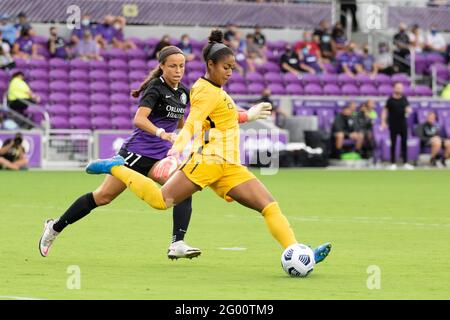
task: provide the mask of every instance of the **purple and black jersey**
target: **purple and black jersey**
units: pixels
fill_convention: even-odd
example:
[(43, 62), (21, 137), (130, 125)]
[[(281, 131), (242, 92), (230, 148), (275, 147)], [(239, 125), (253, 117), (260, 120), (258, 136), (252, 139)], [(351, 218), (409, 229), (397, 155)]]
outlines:
[[(158, 77), (150, 82), (142, 95), (139, 104), (140, 107), (148, 107), (152, 110), (148, 118), (157, 128), (164, 128), (166, 132), (174, 132), (177, 128), (179, 120), (183, 118), (189, 99), (189, 91), (184, 85), (180, 84), (176, 91), (166, 83), (162, 77)], [(173, 144), (138, 128), (136, 128), (130, 137), (124, 142), (123, 147), (129, 151), (147, 157), (159, 160), (167, 156), (168, 151)]]

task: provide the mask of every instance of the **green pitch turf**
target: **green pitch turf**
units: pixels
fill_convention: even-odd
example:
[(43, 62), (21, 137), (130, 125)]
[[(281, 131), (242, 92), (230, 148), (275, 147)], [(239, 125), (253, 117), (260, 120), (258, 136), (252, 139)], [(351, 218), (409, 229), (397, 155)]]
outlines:
[[(170, 241), (172, 220), (170, 211), (159, 212), (149, 207), (127, 191), (109, 206), (98, 209), (74, 225), (69, 226), (57, 239), (48, 258), (42, 258), (37, 249), (45, 218), (59, 216), (76, 197), (95, 189), (104, 177), (87, 175), (82, 172), (0, 172), (0, 232), (2, 242), (0, 246), (0, 300), (16, 297), (52, 299), (450, 299), (450, 171), (427, 170), (410, 172), (285, 170), (274, 176), (261, 176), (262, 180), (276, 197), (293, 227), (300, 242), (314, 246), (330, 241), (334, 245), (330, 256), (306, 279), (290, 278), (281, 270), (280, 257), (282, 250), (269, 234), (263, 220), (257, 213), (233, 203), (226, 203), (209, 190), (194, 195), (194, 210), (187, 239), (189, 243), (202, 249), (203, 253), (198, 259), (169, 261), (165, 252)], [(80, 270), (80, 289), (68, 289), (74, 286), (74, 270)], [(224, 250), (220, 248), (240, 248), (240, 250)]]

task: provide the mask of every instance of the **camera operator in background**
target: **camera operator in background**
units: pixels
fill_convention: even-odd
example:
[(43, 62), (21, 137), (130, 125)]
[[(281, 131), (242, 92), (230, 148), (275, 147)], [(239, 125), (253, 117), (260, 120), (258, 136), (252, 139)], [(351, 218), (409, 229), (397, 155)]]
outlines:
[(20, 170), (27, 169), (28, 160), (25, 154), (25, 150), (22, 145), (23, 138), (21, 133), (17, 133), (14, 138), (4, 140), (2, 147), (0, 149), (0, 168), (3, 168), (13, 170)]

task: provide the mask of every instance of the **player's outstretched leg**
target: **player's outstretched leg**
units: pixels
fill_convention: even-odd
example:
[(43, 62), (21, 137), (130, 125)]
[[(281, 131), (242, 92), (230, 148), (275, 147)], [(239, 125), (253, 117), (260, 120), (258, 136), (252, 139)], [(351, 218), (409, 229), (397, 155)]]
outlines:
[(53, 226), (54, 222), (53, 218), (45, 221), (44, 226), (44, 230), (43, 234), (40, 239), (39, 244), (39, 249), (40, 253), (43, 257), (47, 257), (49, 253), (50, 248), (59, 232), (54, 231)]
[(323, 261), (329, 254), (332, 246), (331, 243), (326, 243), (324, 244), (323, 244), (314, 249), (315, 263), (317, 264)]
[(125, 161), (123, 157), (118, 155), (108, 159), (100, 159), (90, 162), (86, 168), (86, 172), (89, 174), (107, 174), (111, 173), (111, 170), (113, 166), (117, 166), (124, 165)]

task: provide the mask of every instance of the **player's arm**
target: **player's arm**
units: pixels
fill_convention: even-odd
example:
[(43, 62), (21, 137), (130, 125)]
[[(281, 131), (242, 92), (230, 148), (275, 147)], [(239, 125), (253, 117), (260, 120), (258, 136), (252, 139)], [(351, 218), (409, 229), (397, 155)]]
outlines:
[(381, 128), (383, 128), (383, 129), (387, 127), (387, 114), (388, 110), (386, 105), (382, 110), (381, 119)]
[(4, 143), (4, 144), (0, 149), (0, 155), (2, 155), (8, 152), (8, 151), (13, 145), (14, 144), (14, 140), (12, 138), (8, 143)]
[(163, 128), (159, 128), (152, 123), (148, 118), (151, 113), (152, 109), (147, 107), (140, 106), (137, 111), (134, 118), (133, 122), (136, 127), (144, 131), (157, 136), (164, 140), (173, 142), (172, 139), (172, 133), (166, 133)]
[(239, 110), (238, 113), (238, 122), (241, 123), (249, 122), (260, 119), (267, 119), (271, 114), (272, 106), (271, 104), (266, 102), (261, 102), (263, 103), (258, 103), (257, 105), (253, 106), (248, 110)]

